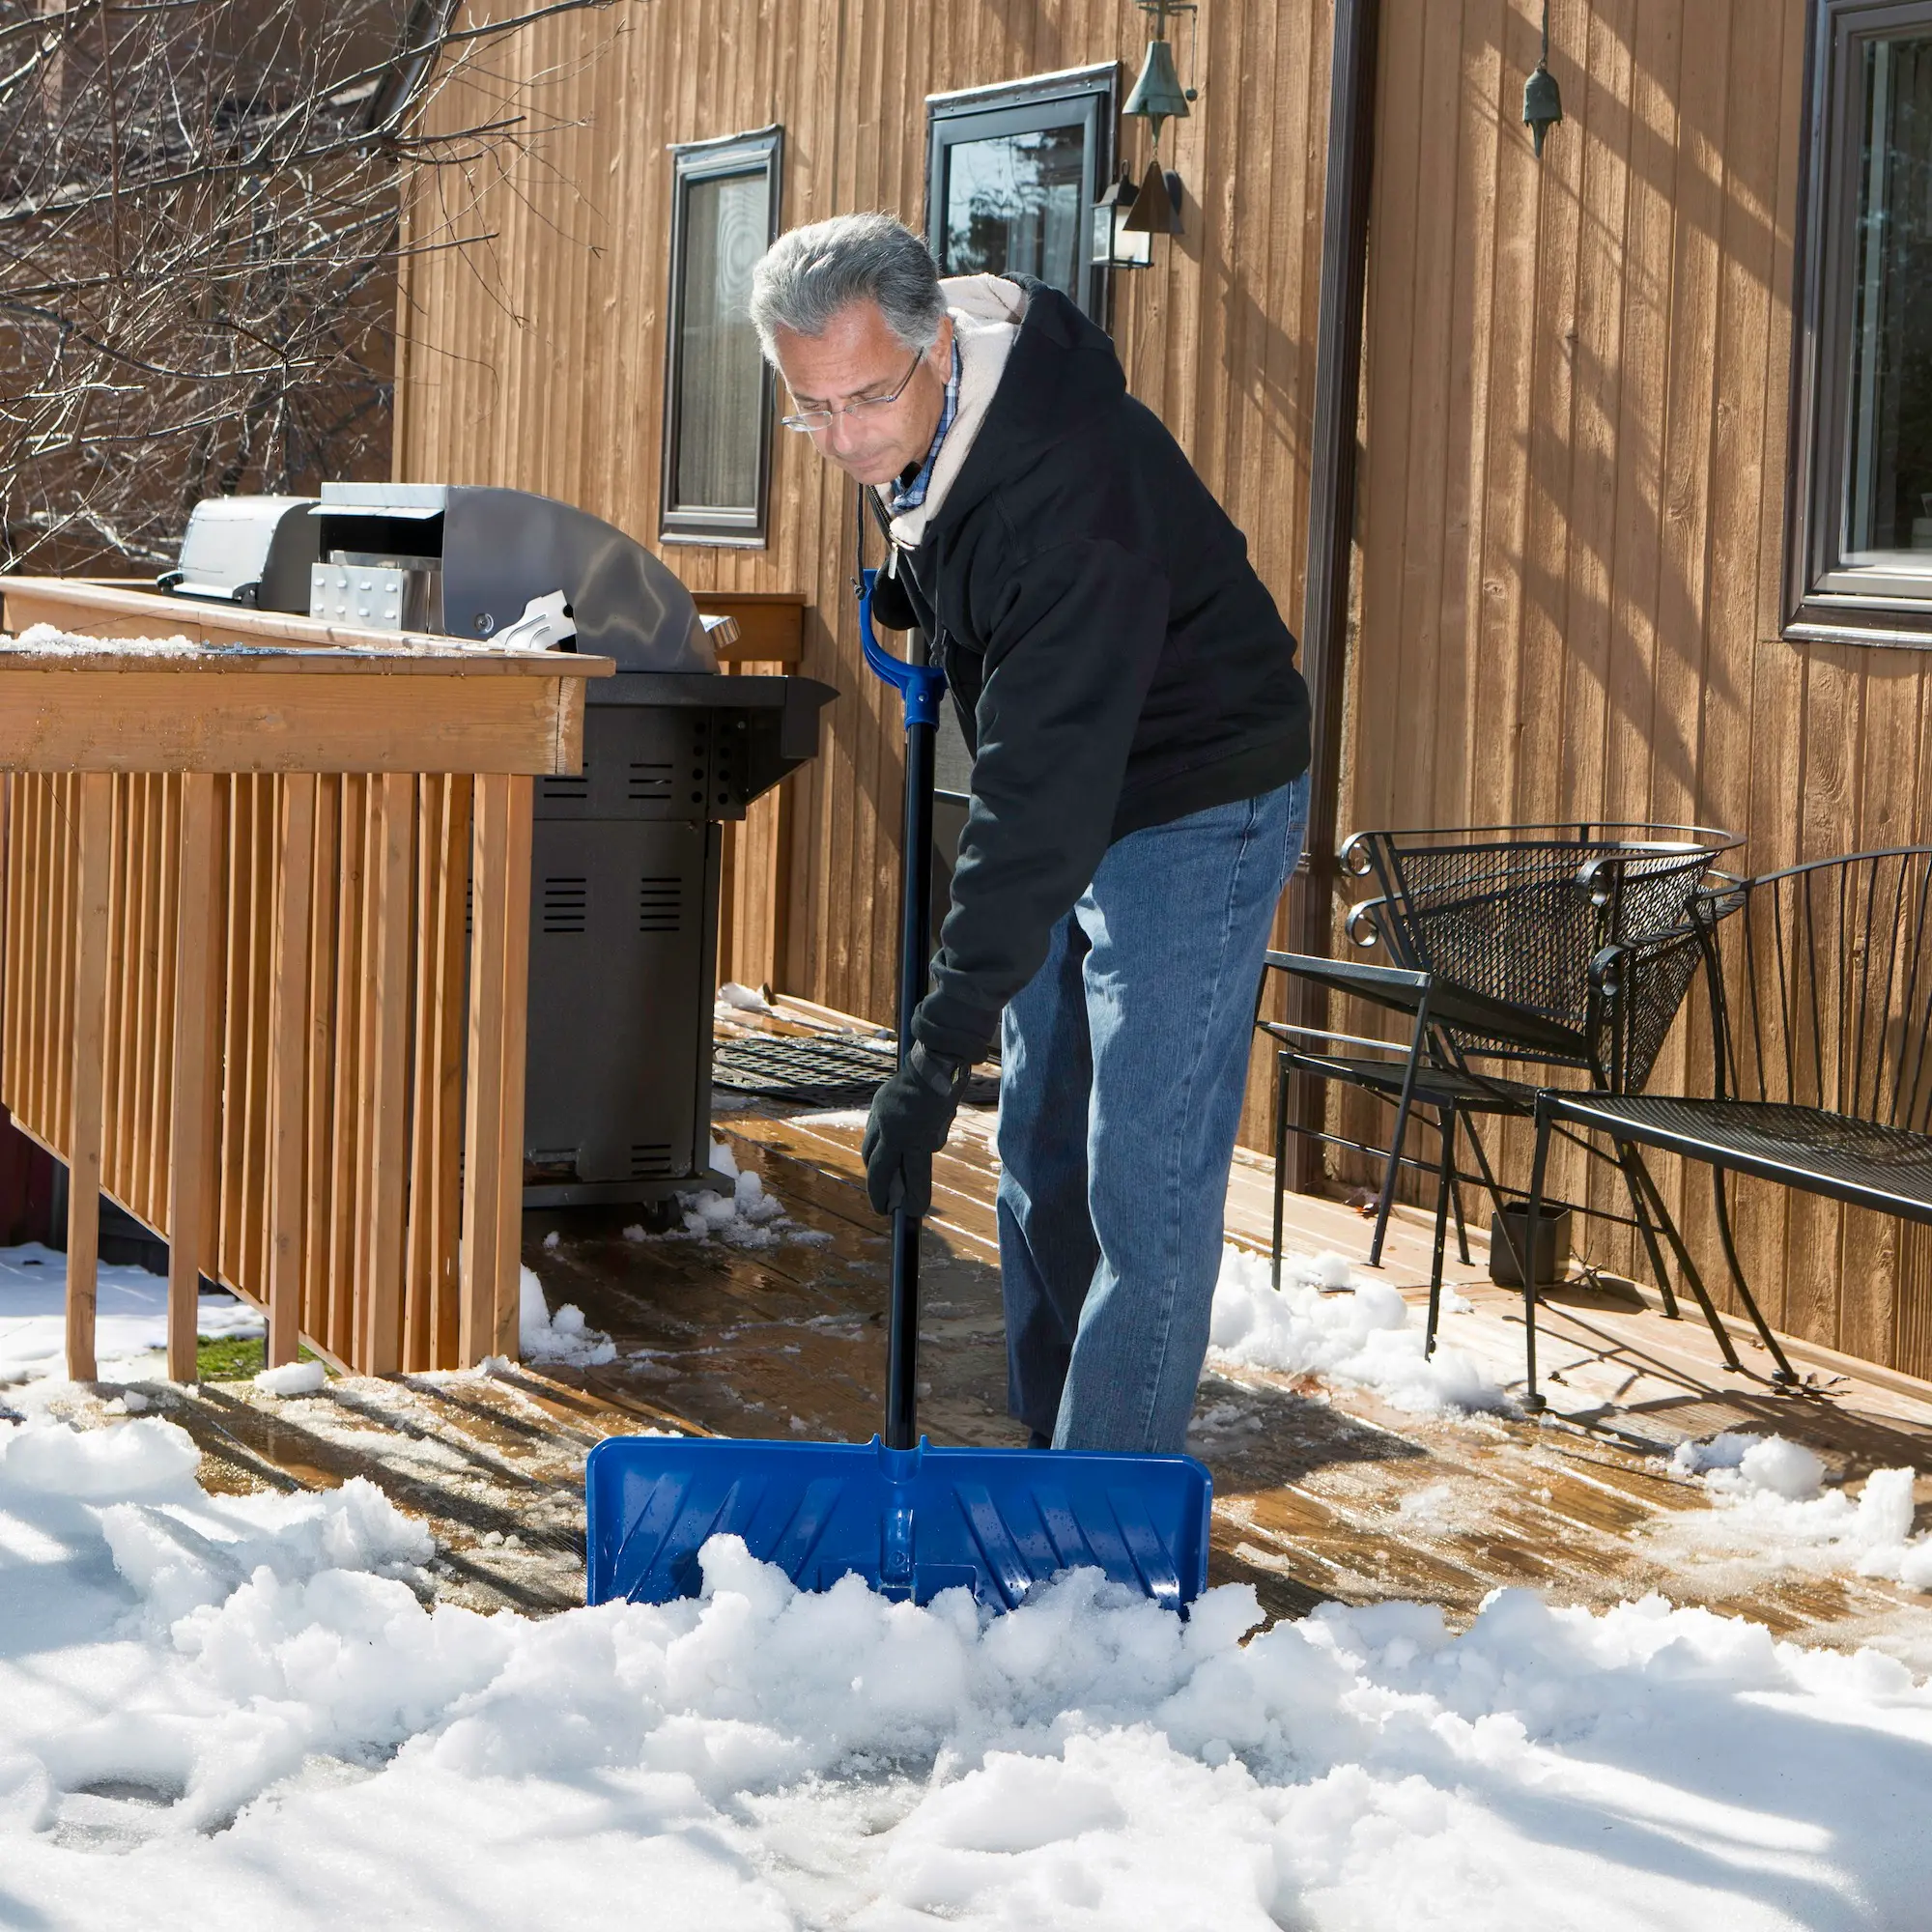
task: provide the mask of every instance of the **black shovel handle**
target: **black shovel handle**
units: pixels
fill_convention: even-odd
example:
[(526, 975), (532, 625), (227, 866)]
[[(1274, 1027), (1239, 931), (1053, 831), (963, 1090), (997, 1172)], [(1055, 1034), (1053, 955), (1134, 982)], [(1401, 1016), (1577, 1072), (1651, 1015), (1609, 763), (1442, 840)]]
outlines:
[[(938, 707), (945, 686), (943, 669), (895, 659), (878, 643), (871, 620), (871, 598), (875, 573), (862, 566), (858, 582), (862, 649), (869, 667), (901, 694), (906, 721), (905, 787), (902, 837), (902, 892), (897, 988), (897, 1045), (901, 1066), (912, 1050), (912, 1018), (926, 989), (929, 968), (934, 759)], [(920, 1218), (899, 1208), (894, 1215), (888, 1338), (888, 1377), (884, 1441), (890, 1449), (911, 1449), (918, 1444), (917, 1419)]]
[[(906, 778), (903, 821), (903, 866), (897, 1015), (898, 1047), (901, 1065), (912, 1048), (912, 1017), (924, 992), (928, 977), (935, 725), (909, 720), (906, 728)], [(888, 1341), (889, 1358), (885, 1441), (890, 1448), (910, 1449), (917, 1443), (917, 1378), (919, 1308), (919, 1218), (901, 1208), (893, 1216), (892, 1283)]]

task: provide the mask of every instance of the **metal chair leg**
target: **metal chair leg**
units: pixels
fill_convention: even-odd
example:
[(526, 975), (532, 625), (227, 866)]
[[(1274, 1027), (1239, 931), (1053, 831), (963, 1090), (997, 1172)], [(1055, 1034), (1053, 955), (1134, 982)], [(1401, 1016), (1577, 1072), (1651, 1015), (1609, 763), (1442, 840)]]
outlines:
[(1635, 1170), (1647, 1186), (1662, 1229), (1719, 1348), (1727, 1367), (1744, 1374), (1743, 1365), (1707, 1292), (1706, 1288), (1659, 1186), (1639, 1158), (1635, 1164)]
[(1475, 1154), (1483, 1184), (1495, 1211), (1495, 1221), (1506, 1250), (1517, 1264), (1520, 1280), (1527, 1279), (1526, 1265), (1521, 1256), (1516, 1252), (1515, 1240), (1510, 1232), (1509, 1216), (1504, 1212), (1505, 1203), (1500, 1187), (1470, 1117), (1465, 1113), (1462, 1117), (1470, 1147)]
[(1617, 1143), (1617, 1162), (1626, 1183), (1638, 1230), (1660, 1287), (1665, 1319), (1678, 1320), (1680, 1312), (1670, 1282), (1669, 1271), (1664, 1262), (1638, 1180), (1640, 1174), (1643, 1184), (1655, 1190), (1655, 1184), (1636, 1149), (1629, 1143)]
[[(1450, 1204), (1457, 1236), (1459, 1260), (1462, 1265), (1467, 1266), (1472, 1264), (1461, 1190), (1461, 1175), (1455, 1168), (1452, 1145), (1450, 1189)], [(1473, 1130), (1466, 1118), (1458, 1110), (1453, 1110), (1457, 1121), (1473, 1136)]]
[(1276, 1078), (1271, 1257), (1270, 1281), (1276, 1291), (1280, 1290), (1284, 1233), (1284, 1207), (1286, 1157), (1288, 1139), (1288, 1093), (1290, 1074), (1286, 1055), (1278, 1053)]
[(1453, 1189), (1455, 1129), (1459, 1111), (1451, 1104), (1440, 1109), (1440, 1135), (1441, 1145), (1425, 1345), (1425, 1359), (1433, 1357), (1439, 1319), (1448, 1208)]
[(1750, 1291), (1736, 1250), (1727, 1203), (1724, 1169), (1713, 1167), (1712, 1172), (1718, 1222), (1722, 1246), (1735, 1288), (1764, 1345), (1778, 1366), (1772, 1378), (1775, 1385), (1797, 1386), (1799, 1380), (1775, 1335), (1766, 1322)]
[(1427, 1037), (1429, 990), (1426, 986), (1419, 999), (1404, 1080), (1368, 1257), (1368, 1265), (1379, 1268), (1408, 1120), (1414, 1103), (1414, 1094), (1420, 1063)]
[(1536, 1350), (1534, 1268), (1529, 1259), (1538, 1252), (1538, 1236), (1549, 1141), (1553, 1123), (1546, 1095), (1539, 1094), (1535, 1109), (1535, 1148), (1527, 1205), (1521, 1274), (1526, 1340), (1526, 1383), (1522, 1406), (1528, 1413), (1539, 1413), (1547, 1407), (1546, 1400), (1536, 1388)]

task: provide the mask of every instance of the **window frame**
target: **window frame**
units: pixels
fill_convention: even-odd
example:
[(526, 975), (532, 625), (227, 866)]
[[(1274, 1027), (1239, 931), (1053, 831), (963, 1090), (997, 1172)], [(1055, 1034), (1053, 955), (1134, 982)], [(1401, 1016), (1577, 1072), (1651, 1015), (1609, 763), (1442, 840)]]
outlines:
[(1845, 563), (1839, 548), (1850, 452), (1847, 415), (1857, 199), (1864, 107), (1862, 43), (1916, 28), (1932, 37), (1932, 0), (1808, 0), (1795, 264), (1793, 359), (1786, 478), (1784, 639), (1797, 642), (1846, 642), (1932, 649), (1932, 568), (1922, 575)]
[(708, 181), (764, 174), (767, 185), (767, 247), (781, 232), (783, 128), (776, 124), (760, 129), (700, 141), (668, 144), (672, 160), (671, 213), (658, 531), (660, 542), (739, 548), (764, 548), (769, 541), (776, 381), (771, 365), (760, 356), (761, 366), (755, 504), (744, 509), (722, 506), (676, 507), (674, 500), (681, 425), (680, 379), (683, 369), (684, 285), (690, 187)]
[[(1077, 305), (1104, 329), (1109, 324), (1112, 271), (1088, 261), (1091, 209), (1112, 175), (1120, 71), (1118, 62), (1105, 62), (996, 84), (926, 97), (925, 232), (929, 246), (944, 274), (944, 174), (946, 150), (961, 141), (1033, 131), (1073, 119), (1062, 110), (1081, 102), (1088, 132), (1079, 230), (1081, 294)], [(967, 131), (967, 123), (987, 122)]]

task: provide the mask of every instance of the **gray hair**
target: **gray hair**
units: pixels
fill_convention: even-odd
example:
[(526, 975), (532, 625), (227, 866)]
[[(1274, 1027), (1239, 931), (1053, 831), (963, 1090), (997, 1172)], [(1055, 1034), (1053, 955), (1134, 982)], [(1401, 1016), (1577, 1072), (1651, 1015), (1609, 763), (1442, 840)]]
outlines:
[(776, 362), (776, 333), (779, 327), (809, 338), (821, 335), (837, 314), (858, 300), (875, 301), (889, 328), (907, 349), (924, 351), (936, 342), (947, 310), (934, 260), (923, 241), (890, 214), (868, 213), (840, 215), (791, 230), (779, 238), (754, 268), (749, 312), (767, 359)]

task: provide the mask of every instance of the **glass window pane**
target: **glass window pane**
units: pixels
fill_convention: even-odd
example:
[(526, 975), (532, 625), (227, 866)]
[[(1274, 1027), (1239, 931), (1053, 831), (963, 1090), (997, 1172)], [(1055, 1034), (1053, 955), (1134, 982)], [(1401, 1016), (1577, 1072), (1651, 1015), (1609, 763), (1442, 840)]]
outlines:
[(944, 266), (949, 274), (1022, 272), (1057, 287), (1077, 302), (1081, 300), (1086, 222), (1082, 200), (1084, 125), (1078, 123), (1040, 130), (952, 142), (946, 150)]
[(761, 357), (748, 309), (753, 270), (764, 249), (768, 229), (768, 176), (763, 170), (753, 175), (695, 180), (687, 187), (679, 312), (676, 448), (672, 507), (756, 510), (760, 438), (765, 434)]
[(1868, 40), (1863, 48), (1863, 128), (1859, 157), (1858, 213), (1850, 354), (1849, 450), (1844, 511), (1846, 561), (1858, 563), (1920, 552), (1914, 561), (1932, 568), (1932, 37)]

